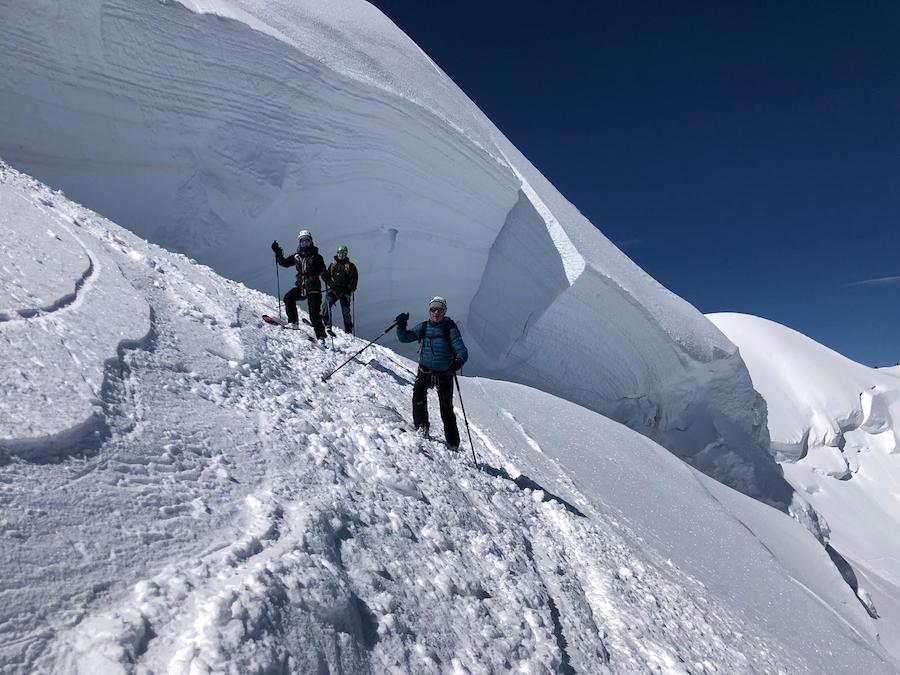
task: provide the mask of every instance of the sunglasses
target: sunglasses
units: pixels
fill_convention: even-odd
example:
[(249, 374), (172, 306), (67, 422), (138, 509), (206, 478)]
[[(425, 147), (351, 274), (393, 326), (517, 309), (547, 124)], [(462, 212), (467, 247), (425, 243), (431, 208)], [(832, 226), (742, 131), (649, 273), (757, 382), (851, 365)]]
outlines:
[(441, 314), (445, 312), (446, 311), (442, 308), (431, 308), (429, 309), (430, 313), (436, 313)]
[(306, 247), (311, 245), (311, 240), (303, 238), (305, 239), (299, 239), (299, 245), (302, 247)]

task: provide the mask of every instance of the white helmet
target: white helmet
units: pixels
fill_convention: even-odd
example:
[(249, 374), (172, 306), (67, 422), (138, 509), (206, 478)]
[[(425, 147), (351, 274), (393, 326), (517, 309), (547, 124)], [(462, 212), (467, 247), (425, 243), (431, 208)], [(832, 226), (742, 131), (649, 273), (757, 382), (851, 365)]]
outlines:
[(446, 312), (447, 308), (447, 303), (444, 298), (439, 296), (435, 296), (429, 303), (429, 309), (440, 308)]
[(306, 238), (312, 240), (312, 236), (310, 232), (309, 231), (304, 229), (299, 232), (297, 236), (298, 240)]

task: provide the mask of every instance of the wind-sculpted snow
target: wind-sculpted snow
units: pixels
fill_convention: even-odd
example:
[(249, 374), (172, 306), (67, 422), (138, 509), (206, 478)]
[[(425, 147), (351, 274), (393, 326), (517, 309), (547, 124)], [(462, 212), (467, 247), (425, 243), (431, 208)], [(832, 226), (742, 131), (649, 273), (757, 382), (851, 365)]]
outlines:
[[(3, 398), (0, 402), (0, 462), (14, 455), (37, 461), (51, 460), (68, 451), (91, 452), (108, 430), (107, 375), (118, 368), (119, 352), (124, 346), (143, 342), (150, 332), (149, 305), (139, 300), (104, 247), (84, 236), (77, 209), (47, 193), (40, 195), (10, 183), (11, 172), (0, 163), (0, 238), (4, 242), (0, 256), (0, 346), (4, 363), (0, 376)], [(79, 321), (70, 320), (77, 313)]]
[(311, 229), (325, 255), (346, 242), (363, 279), (356, 300), (358, 330), (364, 334), (377, 332), (400, 310), (423, 314), (426, 300), (436, 293), (449, 298), (451, 315), (470, 332), (473, 370), (538, 387), (612, 416), (656, 440), (711, 475), (759, 498), (785, 506), (792, 497), (769, 454), (762, 405), (733, 346), (692, 307), (657, 284), (623, 255), (525, 159), (438, 67), (381, 13), (363, 1), (186, 0), (182, 3), (127, 0), (52, 1), (40, 3), (3, 3), (0, 38), (0, 155), (154, 242), (191, 255), (229, 277), (268, 291), (277, 287), (268, 243), (275, 238), (290, 247), (299, 227)]
[[(320, 378), (365, 344), (346, 335), (335, 338), (335, 351), (308, 342), (304, 331), (282, 331), (259, 321), (260, 312), (275, 312), (275, 299), (217, 276), (210, 269), (156, 247), (9, 169), (3, 171), (3, 187), (37, 206), (28, 225), (36, 232), (76, 219), (82, 250), (120, 272), (128, 297), (110, 308), (110, 317), (150, 309), (151, 338), (121, 350), (118, 369), (106, 386), (108, 431), (90, 456), (63, 451), (59, 463), (33, 463), (16, 456), (0, 468), (0, 574), (5, 581), (0, 609), (0, 671), (13, 673), (412, 672), (729, 672), (891, 672), (897, 665), (877, 644), (876, 625), (850, 593), (816, 541), (795, 521), (697, 473), (647, 438), (582, 407), (521, 385), (460, 377), (480, 465), (474, 466), (468, 444), (460, 454), (410, 432), (411, 362), (375, 345), (324, 384)], [(59, 330), (78, 335), (96, 321), (86, 302), (73, 302), (58, 314)], [(84, 400), (90, 393), (73, 388), (71, 396)], [(536, 409), (555, 424), (538, 424)]]
[(739, 346), (757, 390), (765, 397), (768, 408), (769, 431), (788, 481), (826, 520), (831, 548), (846, 560), (852, 569), (848, 580), (872, 612), (880, 616), (882, 640), (894, 650), (900, 648), (900, 540), (892, 534), (900, 530), (900, 519), (896, 507), (900, 486), (900, 380), (887, 369), (874, 369), (858, 364), (791, 329), (765, 319), (739, 314), (712, 314), (709, 318)]

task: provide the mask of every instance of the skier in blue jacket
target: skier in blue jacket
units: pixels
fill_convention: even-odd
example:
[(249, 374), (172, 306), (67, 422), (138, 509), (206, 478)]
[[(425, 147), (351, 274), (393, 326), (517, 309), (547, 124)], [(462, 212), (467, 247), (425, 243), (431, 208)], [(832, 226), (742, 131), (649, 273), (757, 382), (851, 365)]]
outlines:
[(419, 341), (419, 366), (413, 390), (413, 421), (418, 432), (423, 435), (428, 434), (429, 422), (427, 406), (427, 392), (433, 385), (437, 390), (446, 441), (450, 449), (458, 449), (460, 440), (453, 404), (454, 373), (462, 367), (469, 356), (458, 328), (453, 320), (446, 316), (447, 303), (443, 297), (434, 297), (429, 305), (429, 320), (419, 323), (411, 330), (407, 329), (409, 314), (404, 312), (396, 317), (398, 340), (405, 343)]

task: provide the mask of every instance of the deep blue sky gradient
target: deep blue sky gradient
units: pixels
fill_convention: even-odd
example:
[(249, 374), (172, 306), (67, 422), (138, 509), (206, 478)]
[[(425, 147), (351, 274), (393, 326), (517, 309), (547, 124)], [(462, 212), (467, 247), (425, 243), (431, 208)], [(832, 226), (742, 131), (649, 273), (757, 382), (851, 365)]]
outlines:
[(375, 4), (420, 45), (557, 188), (649, 274), (704, 312), (735, 311), (759, 315), (783, 323), (864, 364), (883, 366), (900, 362), (900, 2), (603, 2), (374, 0)]

